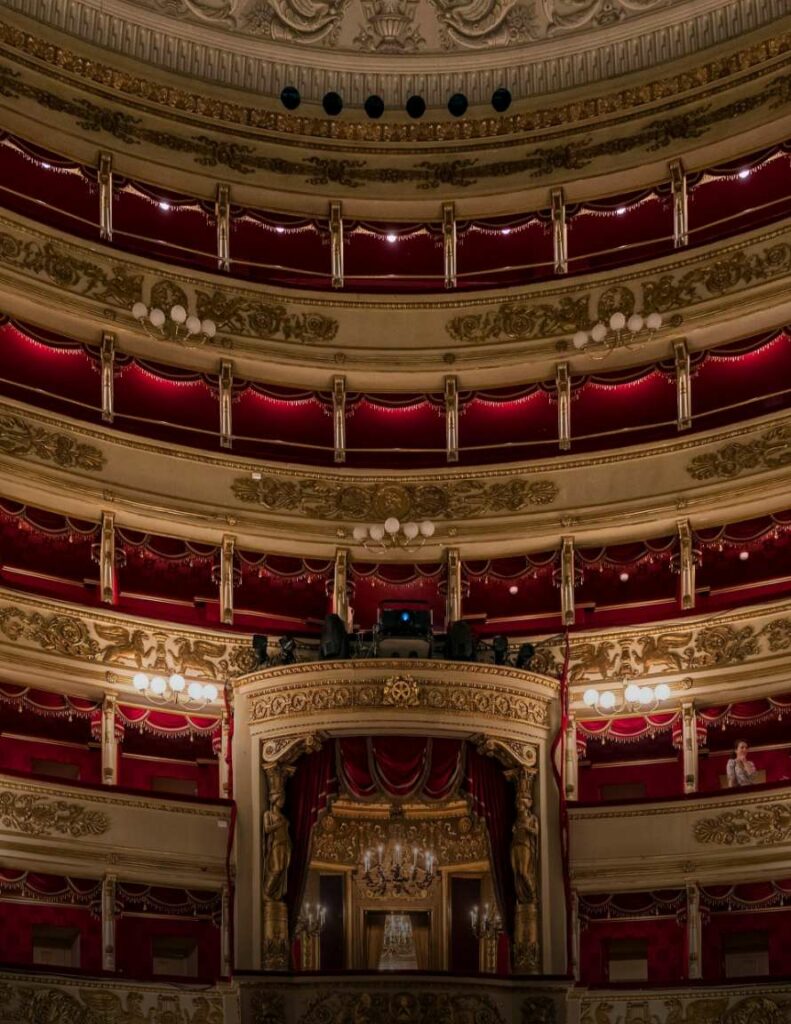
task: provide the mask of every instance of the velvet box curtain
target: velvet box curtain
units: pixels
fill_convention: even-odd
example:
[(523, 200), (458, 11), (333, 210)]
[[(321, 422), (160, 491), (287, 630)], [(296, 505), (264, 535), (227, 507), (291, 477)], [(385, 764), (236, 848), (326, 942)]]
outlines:
[(292, 848), (287, 878), (286, 901), (288, 907), (290, 931), (294, 929), (299, 911), (310, 862), (311, 842), (313, 828), (326, 807), (330, 798), (337, 790), (337, 779), (335, 767), (335, 743), (330, 741), (323, 744), (320, 749), (304, 756), (297, 763), (297, 770), (287, 783), (285, 812), (289, 820)]
[(467, 746), (464, 788), (469, 795), (473, 812), (485, 822), (489, 837), (493, 878), (497, 900), (503, 918), (504, 930), (509, 937), (513, 935), (513, 922), (515, 899), (513, 873), (510, 864), (510, 849), (515, 815), (514, 798), (502, 767), (496, 760), (479, 754), (471, 745)]
[(380, 794), (397, 799), (420, 797), (429, 800), (444, 800), (451, 796), (461, 782), (464, 762), (464, 745), (461, 741), (420, 737), (346, 737), (338, 740), (338, 774), (354, 797), (364, 800), (371, 799)]

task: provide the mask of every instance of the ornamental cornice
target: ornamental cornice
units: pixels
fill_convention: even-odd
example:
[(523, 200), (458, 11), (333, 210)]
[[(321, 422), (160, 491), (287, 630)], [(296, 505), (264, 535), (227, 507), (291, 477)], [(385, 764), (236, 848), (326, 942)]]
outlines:
[[(328, 88), (336, 88), (358, 105), (365, 97), (366, 80), (375, 74), (388, 101), (402, 107), (407, 97), (410, 75), (425, 78), (424, 96), (429, 105), (443, 105), (451, 91), (462, 89), (474, 104), (487, 101), (492, 73), (497, 73), (517, 96), (532, 96), (587, 86), (619, 75), (627, 52), (630, 72), (651, 70), (660, 54), (665, 62), (689, 58), (702, 48), (726, 43), (787, 13), (780, 0), (762, 4), (752, 0), (733, 0), (724, 7), (715, 0), (646, 0), (638, 6), (615, 1), (603, 15), (595, 2), (565, 18), (562, 4), (549, 0), (538, 11), (520, 7), (499, 11), (495, 5), (455, 16), (441, 0), (420, 7), (405, 53), (397, 57), (377, 47), (375, 23), (369, 19), (354, 38), (351, 25), (344, 27), (345, 5), (325, 7), (277, 5), (264, 22), (245, 0), (235, 0), (221, 11), (190, 4), (164, 5), (161, 0), (132, 3), (119, 0), (38, 0), (36, 19), (60, 32), (76, 32), (99, 49), (120, 50), (131, 59), (181, 73), (186, 66), (196, 78), (228, 87), (242, 87), (267, 96), (277, 96), (283, 81), (305, 81), (305, 98), (317, 102)], [(24, 0), (7, 0), (7, 6), (24, 14), (30, 11)], [(176, 33), (180, 36), (177, 51), (164, 42)], [(298, 77), (297, 66), (310, 67), (310, 76)], [(675, 31), (688, 21), (697, 31)], [(438, 51), (442, 52), (442, 70), (437, 70)]]
[(550, 704), (557, 692), (558, 681), (516, 670), (487, 665), (409, 660), (407, 672), (403, 660), (377, 659), (369, 661), (324, 662), (259, 671), (237, 683), (237, 692), (247, 705), (251, 730), (268, 735), (293, 732), (295, 725), (315, 722), (318, 729), (364, 731), (386, 717), (389, 731), (407, 731), (418, 723), (429, 723), (449, 733), (479, 732), (483, 722), (490, 721), (508, 736), (532, 730), (541, 735), (550, 727)]
[[(732, 339), (752, 335), (761, 323), (781, 324), (789, 320), (789, 281), (791, 277), (791, 222), (631, 268), (506, 291), (429, 300), (419, 297), (337, 296), (231, 284), (222, 278), (166, 268), (152, 260), (124, 255), (43, 229), (7, 212), (0, 216), (0, 301), (8, 312), (36, 323), (48, 319), (41, 307), (57, 310), (61, 330), (67, 316), (81, 323), (78, 335), (92, 322), (98, 331), (111, 325), (122, 344), (145, 334), (130, 312), (134, 301), (179, 303), (216, 322), (219, 334), (205, 351), (257, 365), (278, 364), (281, 378), (290, 366), (312, 366), (318, 376), (350, 372), (418, 387), (450, 372), (465, 374), (486, 363), (488, 376), (512, 381), (517, 364), (520, 380), (553, 376), (557, 359), (570, 358), (573, 373), (599, 369), (602, 363), (574, 350), (569, 339), (578, 329), (586, 329), (615, 309), (661, 312), (666, 326), (651, 340), (624, 356), (616, 354), (613, 366), (666, 358), (679, 328), (692, 350), (722, 339), (723, 328)], [(162, 356), (178, 362), (184, 345), (163, 338), (159, 344)]]
[[(441, 560), (448, 543), (458, 546), (466, 558), (491, 557), (556, 547), (561, 536), (572, 532), (579, 544), (620, 543), (673, 533), (679, 512), (691, 517), (698, 528), (787, 508), (791, 491), (791, 465), (761, 467), (737, 480), (693, 481), (688, 472), (690, 460), (791, 423), (791, 413), (717, 431), (608, 453), (474, 470), (454, 468), (398, 473), (332, 469), (301, 470), (288, 465), (263, 465), (133, 437), (107, 428), (77, 423), (51, 413), (33, 412), (8, 399), (0, 401), (0, 421), (7, 416), (29, 423), (31, 431), (44, 431), (96, 449), (105, 461), (102, 474), (78, 471), (24, 455), (0, 452), (4, 497), (98, 522), (102, 509), (114, 509), (120, 525), (215, 544), (231, 529), (240, 547), (268, 552), (331, 558), (340, 542), (359, 558), (365, 554), (352, 537), (353, 524), (372, 517), (415, 514), (435, 519), (439, 525), (433, 540), (422, 549), (423, 561)], [(385, 561), (410, 560), (408, 551), (383, 555)]]
[[(409, 123), (333, 121), (250, 108), (247, 95), (234, 100), (224, 91), (214, 99), (189, 93), (178, 78), (152, 83), (138, 65), (108, 66), (101, 51), (88, 49), (85, 56), (61, 47), (63, 35), (40, 40), (38, 27), (28, 33), (4, 21), (6, 67), (0, 66), (8, 125), (24, 134), (40, 132), (39, 143), (51, 146), (62, 137), (61, 149), (93, 162), (97, 145), (118, 150), (118, 167), (135, 176), (207, 195), (215, 188), (206, 175), (239, 183), (243, 200), (270, 206), (276, 192), (279, 207), (320, 210), (329, 198), (347, 195), (362, 215), (383, 215), (382, 200), (400, 217), (435, 218), (443, 190), (455, 189), (463, 213), (530, 209), (523, 197), (532, 190), (534, 205), (547, 205), (538, 186), (622, 172), (619, 188), (626, 190), (652, 185), (667, 178), (667, 160), (688, 153), (692, 168), (742, 155), (747, 130), (754, 148), (786, 138), (788, 31), (758, 32), (745, 48), (720, 52), (705, 64), (691, 59), (668, 78), (632, 75), (616, 93), (594, 96), (584, 88), (553, 110), (534, 99), (516, 114), (475, 120)], [(603, 177), (591, 187), (570, 188), (574, 198), (602, 193)], [(534, 68), (530, 61), (511, 65), (521, 73)], [(521, 197), (498, 202), (495, 192)], [(723, 24), (721, 6), (709, 5)], [(620, 74), (625, 58), (622, 52), (615, 61)], [(588, 61), (572, 61), (567, 66), (582, 67)], [(518, 147), (511, 157), (502, 151)]]

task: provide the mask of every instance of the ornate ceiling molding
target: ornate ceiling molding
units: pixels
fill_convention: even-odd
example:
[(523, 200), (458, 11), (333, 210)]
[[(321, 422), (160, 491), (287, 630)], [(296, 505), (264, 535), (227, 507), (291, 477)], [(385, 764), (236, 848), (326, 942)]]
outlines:
[[(371, 90), (372, 75), (388, 103), (402, 108), (418, 74), (424, 97), (431, 106), (443, 106), (452, 92), (463, 91), (475, 103), (488, 102), (494, 76), (520, 98), (588, 86), (628, 72), (646, 71), (658, 63), (689, 58), (703, 48), (724, 44), (787, 14), (783, 1), (731, 0), (724, 9), (720, 0), (643, 0), (639, 3), (554, 0), (532, 5), (522, 3), (449, 5), (442, 0), (416, 0), (403, 6), (385, 30), (375, 0), (363, 5), (343, 0), (294, 6), (291, 0), (263, 4), (255, 0), (233, 0), (229, 3), (164, 0), (39, 0), (35, 11), (39, 23), (147, 64), (180, 74), (186, 66), (197, 79), (277, 97), (284, 82), (294, 82), (310, 100), (317, 101), (331, 88), (342, 93), (349, 102), (360, 104)], [(23, 14), (30, 12), (26, 0), (7, 0), (6, 6)], [(442, 52), (442, 70), (437, 70), (437, 52)], [(690, 31), (677, 30), (686, 21)]]
[[(271, 205), (274, 192), (283, 209), (313, 209), (343, 194), (368, 215), (383, 213), (373, 202), (384, 200), (404, 218), (403, 206), (410, 203), (409, 217), (437, 217), (435, 205), (444, 190), (454, 188), (465, 214), (505, 208), (497, 194), (534, 192), (551, 184), (612, 175), (616, 167), (625, 175), (621, 188), (646, 187), (666, 178), (666, 161), (692, 150), (691, 168), (724, 159), (723, 144), (734, 158), (742, 154), (744, 133), (750, 131), (756, 148), (787, 137), (788, 57), (791, 35), (780, 32), (738, 50), (680, 68), (675, 75), (646, 82), (633, 75), (614, 93), (591, 96), (589, 89), (553, 108), (541, 107), (535, 98), (514, 114), (473, 119), (402, 123), (336, 120), (249, 107), (243, 97), (196, 95), (172, 80), (153, 82), (139, 68), (111, 67), (97, 50), (83, 55), (61, 47), (62, 37), (40, 38), (3, 21), (0, 25), (0, 47), (8, 64), (0, 65), (7, 123), (36, 141), (93, 162), (97, 143), (116, 153), (118, 169), (146, 180), (153, 174), (166, 186), (213, 194), (209, 176), (236, 182), (246, 202)], [(601, 192), (601, 177), (595, 186), (571, 188), (589, 196)], [(526, 209), (522, 200), (505, 202), (509, 209)], [(537, 195), (528, 202), (540, 207), (547, 197)], [(717, 146), (713, 157), (703, 155), (707, 146)]]

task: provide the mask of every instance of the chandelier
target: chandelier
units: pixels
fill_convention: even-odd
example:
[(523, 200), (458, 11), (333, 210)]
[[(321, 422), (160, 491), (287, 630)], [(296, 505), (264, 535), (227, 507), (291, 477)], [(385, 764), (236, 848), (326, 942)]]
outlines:
[(144, 330), (152, 337), (156, 336), (150, 328), (157, 330), (160, 336), (173, 340), (182, 341), (192, 338), (202, 344), (214, 338), (217, 330), (215, 322), (209, 318), (201, 320), (198, 316), (189, 313), (183, 305), (174, 304), (167, 314), (160, 307), (149, 308), (142, 300), (134, 303), (131, 310), (132, 316), (141, 323)]
[(381, 524), (366, 525), (358, 524), (353, 529), (353, 539), (368, 549), (384, 550), (388, 548), (401, 548), (408, 551), (414, 551), (421, 547), (434, 535), (437, 526), (430, 520), (425, 520), (419, 523), (413, 521), (402, 523), (394, 516), (390, 516)]
[(669, 685), (662, 683), (653, 686), (647, 685), (641, 686), (636, 683), (630, 683), (623, 689), (620, 701), (613, 690), (605, 689), (601, 691), (593, 687), (586, 690), (583, 695), (583, 703), (588, 707), (605, 714), (653, 710), (670, 697), (671, 692)]
[(491, 911), (489, 904), (485, 904), (482, 913), (477, 905), (470, 911), (471, 926), (475, 935), (479, 940), (488, 939), (496, 939), (503, 930), (501, 916), (497, 910)]
[(391, 842), (386, 847), (383, 845), (364, 851), (362, 880), (368, 896), (415, 896), (424, 895), (434, 882), (436, 875), (436, 859), (432, 852), (416, 846), (406, 850), (400, 842)]
[(599, 321), (588, 330), (577, 331), (572, 338), (572, 343), (575, 349), (585, 352), (595, 358), (604, 358), (617, 348), (631, 349), (636, 346), (646, 343), (663, 326), (663, 319), (660, 313), (654, 312), (644, 315), (635, 312), (628, 316), (623, 311), (614, 311), (607, 322)]
[(326, 908), (318, 904), (313, 905), (309, 903), (305, 903), (298, 917), (295, 931), (298, 936), (316, 937), (320, 935), (326, 922)]
[(154, 702), (159, 704), (189, 702), (193, 705), (204, 706), (217, 700), (219, 695), (218, 687), (212, 683), (202, 684), (196, 681), (188, 682), (181, 674), (175, 673), (169, 675), (155, 674), (151, 677), (143, 671), (134, 674), (132, 681), (134, 687), (139, 693), (144, 694)]

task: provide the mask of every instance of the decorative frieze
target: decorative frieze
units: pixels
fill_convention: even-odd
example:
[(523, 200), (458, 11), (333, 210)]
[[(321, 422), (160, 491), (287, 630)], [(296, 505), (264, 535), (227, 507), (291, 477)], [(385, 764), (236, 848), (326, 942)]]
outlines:
[(791, 465), (791, 426), (781, 424), (768, 429), (755, 438), (744, 442), (738, 441), (731, 441), (716, 450), (697, 455), (687, 464), (687, 473), (696, 480), (703, 481), (714, 479), (733, 479), (745, 473), (752, 473), (778, 469)]
[(105, 466), (105, 458), (99, 448), (77, 440), (68, 434), (36, 426), (19, 416), (3, 414), (0, 418), (0, 454), (22, 458), (32, 457), (45, 462), (50, 462), (61, 469), (77, 469), (89, 472), (98, 472)]
[(729, 846), (767, 846), (788, 841), (791, 837), (791, 803), (786, 801), (755, 807), (740, 807), (696, 822), (694, 828), (694, 836), (699, 843)]
[(395, 482), (391, 477), (371, 482), (361, 481), (347, 482), (341, 479), (284, 477), (280, 475), (261, 473), (257, 480), (249, 476), (238, 477), (231, 487), (237, 501), (263, 507), (269, 511), (290, 512), (314, 518), (360, 521), (378, 521), (394, 515), (403, 521), (411, 519), (470, 518), (516, 513), (528, 507), (550, 505), (558, 497), (559, 489), (554, 481), (546, 479), (511, 478), (491, 481), (471, 479), (407, 483)]
[(108, 814), (88, 808), (82, 804), (38, 795), (10, 790), (0, 790), (0, 828), (38, 837), (56, 835), (78, 838), (106, 833), (110, 826)]

